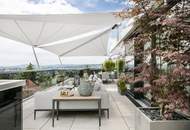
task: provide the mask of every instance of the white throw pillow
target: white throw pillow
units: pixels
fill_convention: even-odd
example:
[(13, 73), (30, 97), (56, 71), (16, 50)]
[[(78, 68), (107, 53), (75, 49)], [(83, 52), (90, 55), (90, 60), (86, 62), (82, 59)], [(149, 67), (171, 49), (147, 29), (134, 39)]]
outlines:
[(96, 91), (100, 91), (101, 90), (101, 86), (102, 86), (101, 82), (97, 81), (96, 80), (94, 87), (95, 92)]

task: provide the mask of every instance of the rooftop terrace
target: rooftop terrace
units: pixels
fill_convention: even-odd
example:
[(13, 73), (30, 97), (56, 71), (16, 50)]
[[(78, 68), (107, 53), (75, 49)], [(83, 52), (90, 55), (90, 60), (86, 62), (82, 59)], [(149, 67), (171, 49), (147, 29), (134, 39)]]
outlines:
[(102, 118), (102, 125), (100, 128), (98, 125), (97, 112), (64, 112), (60, 114), (60, 118), (59, 121), (55, 120), (55, 124), (54, 128), (52, 127), (51, 112), (39, 112), (38, 111), (36, 120), (34, 120), (33, 116), (34, 102), (34, 98), (32, 98), (27, 101), (23, 104), (23, 126), (24, 130), (134, 130), (135, 111), (135, 107), (133, 103), (132, 104), (126, 96), (122, 96), (117, 92), (117, 88), (115, 84), (107, 84), (105, 86), (110, 96), (110, 117), (111, 118), (107, 119), (106, 114), (103, 113)]

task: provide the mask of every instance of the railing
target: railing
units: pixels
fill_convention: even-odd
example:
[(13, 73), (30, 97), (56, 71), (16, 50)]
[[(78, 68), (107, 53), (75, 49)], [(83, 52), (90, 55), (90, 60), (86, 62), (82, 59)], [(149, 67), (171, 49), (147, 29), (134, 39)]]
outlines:
[[(33, 70), (16, 72), (2, 73), (0, 73), (0, 79), (21, 79), (26, 80), (26, 84), (23, 88), (23, 98), (26, 98), (32, 96), (35, 92), (44, 90), (56, 85), (57, 84), (60, 82), (65, 81), (69, 78), (73, 77), (76, 75), (80, 75), (81, 77), (85, 70), (63, 70), (57, 69), (55, 70)], [(88, 70), (89, 73), (91, 73), (95, 71), (99, 72), (99, 68), (98, 70)], [(59, 78), (61, 77), (62, 79)], [(63, 77), (64, 75), (64, 79)]]
[[(63, 71), (61, 70), (43, 70), (38, 71), (30, 70), (28, 71), (24, 71), (8, 73), (1, 73), (0, 75), (0, 79), (21, 79), (26, 80), (26, 84), (27, 85), (23, 86), (23, 98), (26, 98), (34, 94), (35, 92), (40, 91), (55, 85), (58, 83), (57, 78), (58, 75), (64, 75)], [(64, 77), (65, 79), (68, 77)]]

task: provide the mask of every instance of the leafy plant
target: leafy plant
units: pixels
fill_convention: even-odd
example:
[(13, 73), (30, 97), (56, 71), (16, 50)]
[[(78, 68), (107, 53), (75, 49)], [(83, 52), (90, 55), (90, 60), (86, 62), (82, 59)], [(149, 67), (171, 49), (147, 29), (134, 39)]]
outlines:
[(117, 83), (118, 89), (119, 91), (122, 95), (126, 94), (126, 89), (127, 91), (125, 80), (121, 79), (119, 79)]
[(110, 59), (105, 61), (104, 60), (103, 67), (104, 70), (109, 72), (114, 70), (115, 67), (115, 63)]
[(38, 74), (34, 71), (34, 67), (30, 62), (29, 64), (26, 68), (26, 71), (22, 72), (21, 74), (21, 78), (24, 79), (28, 79), (33, 81), (33, 83), (36, 79), (36, 75)]
[[(136, 34), (132, 37), (134, 41), (134, 61), (140, 61), (137, 66), (133, 70), (139, 73), (134, 75), (142, 80), (146, 81), (149, 87), (139, 88), (137, 91), (145, 92), (150, 91), (152, 98), (151, 100), (153, 105), (160, 106), (161, 110), (161, 114), (163, 118), (168, 119), (172, 119), (172, 114), (175, 110), (179, 110), (182, 112), (186, 112), (190, 111), (189, 94), (186, 89), (190, 86), (190, 45), (190, 28), (189, 23), (190, 11), (190, 2), (187, 0), (179, 1), (175, 1), (169, 0), (165, 4), (163, 0), (132, 0), (133, 6), (117, 14), (118, 15), (123, 18), (136, 17), (137, 20), (136, 23), (140, 30), (139, 34), (135, 33)], [(163, 71), (163, 65), (167, 66), (166, 67), (166, 71)]]
[(57, 75), (56, 79), (57, 83), (63, 82), (65, 77), (64, 75)]
[(125, 63), (123, 59), (120, 59), (116, 60), (116, 68), (118, 72), (119, 73), (123, 72)]

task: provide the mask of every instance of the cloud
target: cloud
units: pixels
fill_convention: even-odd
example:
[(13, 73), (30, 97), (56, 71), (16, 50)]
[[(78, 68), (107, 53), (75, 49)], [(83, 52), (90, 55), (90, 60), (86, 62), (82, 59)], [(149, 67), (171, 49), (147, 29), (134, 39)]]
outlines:
[(118, 3), (118, 0), (105, 0), (105, 2), (112, 3)]
[(122, 2), (122, 4), (128, 7), (133, 7), (135, 3), (134, 2), (129, 0), (126, 0)]
[(68, 2), (65, 0), (0, 0), (0, 14), (61, 14), (72, 13), (70, 14), (77, 13), (82, 13), (78, 8), (74, 7)]
[(103, 0), (108, 3), (119, 4), (129, 7), (132, 7), (134, 4), (134, 2), (130, 0)]
[(85, 2), (83, 6), (86, 7), (91, 8), (95, 8), (96, 7), (96, 3), (86, 2)]
[(95, 8), (97, 5), (99, 1), (100, 0), (65, 0), (69, 3), (70, 3), (75, 6), (81, 8), (79, 7), (90, 8)]

